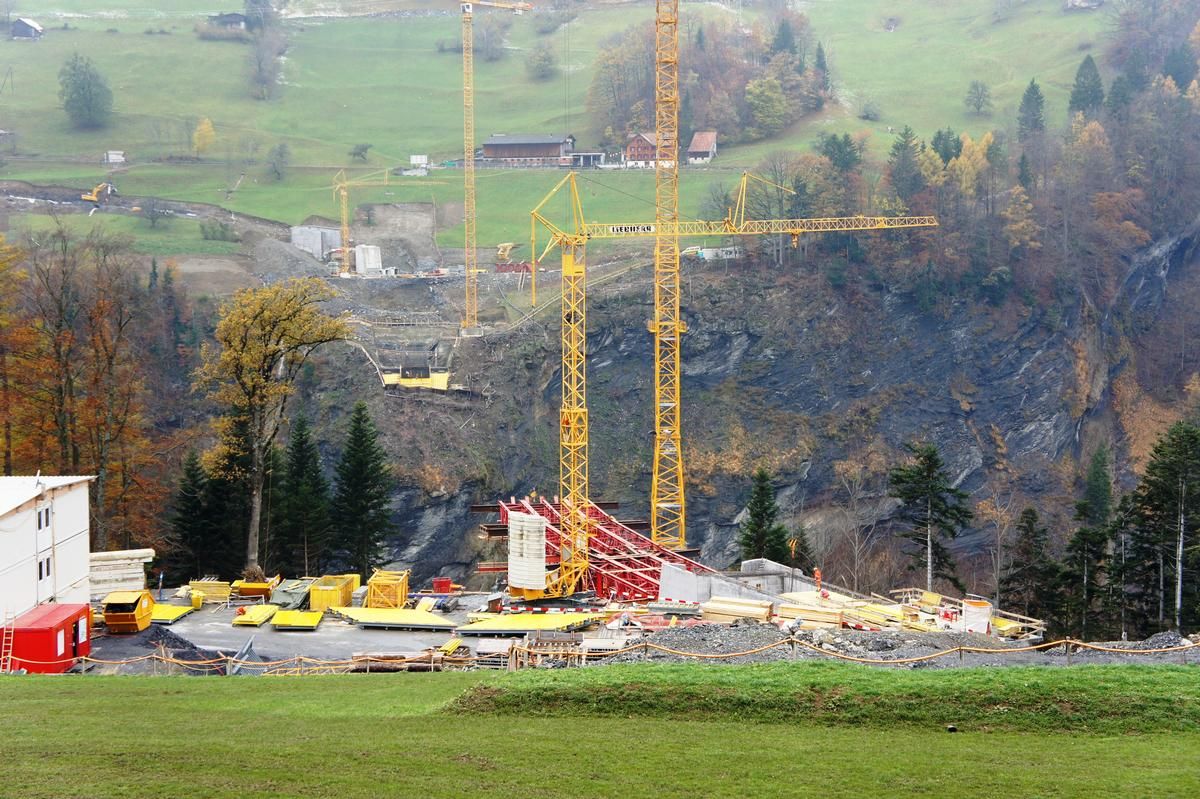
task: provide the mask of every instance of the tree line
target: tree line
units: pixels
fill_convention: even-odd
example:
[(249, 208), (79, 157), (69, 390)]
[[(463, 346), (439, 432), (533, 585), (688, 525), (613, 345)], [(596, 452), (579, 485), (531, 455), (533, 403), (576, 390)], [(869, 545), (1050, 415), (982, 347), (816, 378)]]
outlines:
[[(779, 521), (770, 474), (761, 468), (755, 474), (739, 537), (742, 559), (764, 557), (807, 570), (818, 568), (830, 579), (858, 591), (891, 589), (914, 579), (928, 590), (970, 590), (988, 597), (1001, 609), (1045, 620), (1051, 633), (1088, 639), (1138, 638), (1167, 629), (1194, 631), (1200, 624), (1200, 412), (1196, 419), (1177, 422), (1161, 435), (1135, 488), (1116, 498), (1109, 452), (1103, 445), (1094, 452), (1084, 478), (1082, 496), (1075, 502), (1072, 526), (1053, 537), (1037, 507), (1027, 505), (1018, 513), (988, 497), (972, 507), (967, 493), (956, 487), (935, 444), (909, 443), (905, 460), (888, 468), (883, 496), (895, 501), (877, 536), (874, 526), (860, 542), (855, 525), (847, 526), (844, 547), (813, 546), (803, 525), (790, 532)], [(987, 547), (992, 573), (966, 585), (950, 543), (975, 522), (999, 530)], [(856, 544), (888, 563), (891, 569), (869, 569)]]
[[(394, 485), (386, 455), (378, 441), (378, 433), (364, 403), (359, 402), (350, 415), (342, 451), (329, 480), (307, 418), (301, 414), (292, 421), (286, 450), (272, 447), (266, 456), (258, 565), (265, 573), (297, 576), (353, 571), (368, 576), (372, 570), (388, 561), (384, 540), (395, 531), (388, 510)], [(247, 564), (247, 527), (252, 503), (248, 443), (238, 452), (223, 448), (187, 455), (175, 494), (162, 567), (168, 585), (204, 575), (232, 576), (242, 574)]]
[[(728, 22), (709, 20), (680, 32), (680, 146), (685, 146), (695, 130), (716, 130), (727, 144), (767, 138), (806, 115), (819, 110), (832, 95), (833, 87), (825, 48), (815, 41), (806, 15), (778, 8), (769, 19), (747, 30)], [(587, 98), (587, 108), (597, 128), (604, 131), (603, 146), (620, 149), (630, 134), (654, 131), (655, 31), (652, 21), (631, 27), (601, 44)]]

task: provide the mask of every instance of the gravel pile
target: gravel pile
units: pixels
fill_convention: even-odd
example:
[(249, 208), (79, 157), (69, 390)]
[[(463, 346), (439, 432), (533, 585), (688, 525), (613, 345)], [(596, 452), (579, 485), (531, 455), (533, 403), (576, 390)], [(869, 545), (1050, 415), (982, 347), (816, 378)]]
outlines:
[[(751, 622), (730, 625), (712, 624), (670, 628), (648, 635), (630, 640), (627, 646), (635, 646), (645, 641), (680, 651), (709, 655), (743, 652), (776, 643), (788, 637), (773, 624)], [(678, 662), (695, 662), (703, 658), (679, 656), (649, 648), (646, 652), (630, 652), (607, 659), (604, 663)], [(791, 646), (781, 646), (752, 655), (711, 661), (719, 663), (756, 663), (792, 659)]]
[[(1074, 648), (1068, 657), (1064, 647), (1035, 651), (964, 653), (908, 663), (897, 663), (893, 668), (934, 669), (962, 667), (1142, 663), (1200, 662), (1200, 635), (1187, 639), (1174, 632), (1163, 632), (1142, 641), (1105, 642), (1100, 645), (1131, 653), (1098, 652)], [(795, 638), (827, 653), (869, 660), (904, 661), (963, 646), (999, 650), (1025, 648), (1030, 642), (1005, 641), (981, 634), (969, 633), (898, 631), (873, 632), (823, 629), (796, 631)], [(786, 639), (788, 635), (771, 624), (751, 622), (733, 625), (703, 624), (686, 628), (672, 628), (631, 640), (630, 647), (647, 641), (679, 651), (709, 655), (748, 651)], [(807, 647), (781, 646), (751, 655), (711, 660), (666, 653), (654, 650), (630, 652), (605, 660), (600, 663), (662, 663), (707, 662), (717, 664), (755, 663), (785, 660), (835, 660)], [(1189, 645), (1197, 645), (1197, 653), (1137, 655), (1140, 651)]]

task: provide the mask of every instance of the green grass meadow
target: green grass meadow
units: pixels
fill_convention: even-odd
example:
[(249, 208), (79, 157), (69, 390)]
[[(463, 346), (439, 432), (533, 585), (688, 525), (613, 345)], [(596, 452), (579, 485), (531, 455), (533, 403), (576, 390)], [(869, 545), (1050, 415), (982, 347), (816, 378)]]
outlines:
[[(132, 162), (113, 176), (122, 193), (217, 203), (233, 210), (295, 224), (312, 215), (336, 215), (331, 176), (341, 166), (361, 175), (408, 162), (410, 154), (428, 154), (433, 162), (461, 156), (461, 57), (436, 45), (457, 40), (460, 24), (454, 5), (414, 0), (351, 0), (333, 5), (312, 0), (292, 4), (298, 12), (334, 7), (362, 11), (402, 8), (450, 10), (445, 16), (290, 19), (289, 42), (279, 97), (265, 103), (249, 97), (246, 77), (247, 43), (199, 40), (192, 28), (214, 6), (195, 0), (55, 0), (34, 14), (48, 30), (41, 42), (0, 41), (0, 72), (11, 66), (13, 81), (0, 92), (0, 128), (16, 131), (15, 152), (0, 152), (0, 178), (89, 188), (108, 174), (99, 157), (107, 149), (125, 150)], [(1108, 18), (1105, 13), (1066, 14), (1058, 0), (1028, 0), (998, 19), (994, 0), (935, 0), (898, 4), (889, 0), (812, 0), (803, 6), (827, 49), (841, 101), (768, 141), (723, 149), (713, 169), (688, 170), (681, 182), (683, 211), (696, 217), (713, 182), (734, 183), (738, 173), (777, 149), (808, 149), (820, 132), (871, 132), (870, 147), (882, 157), (891, 143), (887, 128), (911, 124), (923, 138), (945, 125), (976, 134), (1008, 124), (1026, 83), (1035, 76), (1046, 92), (1049, 121), (1065, 120), (1066, 94), (1084, 51), (1101, 52)], [(494, 132), (574, 131), (581, 146), (593, 145), (598, 134), (586, 118), (585, 101), (594, 60), (605, 38), (653, 15), (651, 3), (586, 8), (572, 24), (544, 37), (535, 33), (533, 15), (514, 17), (508, 38), (509, 57), (493, 64), (476, 59), (476, 129), (479, 142)], [(561, 176), (559, 171), (482, 171), (478, 175), (479, 240), (486, 243), (527, 238), (528, 212)], [(57, 72), (74, 51), (87, 54), (107, 77), (115, 95), (115, 116), (108, 129), (73, 131), (59, 106)], [(644, 173), (590, 173), (584, 211), (590, 219), (640, 222), (652, 213), (653, 178)], [(461, 173), (435, 169), (427, 179), (405, 178), (396, 187), (354, 189), (351, 202), (403, 201), (461, 203)], [(241, 174), (240, 161), (254, 151), (258, 160), (279, 141), (289, 144), (293, 166), (282, 181), (270, 180), (263, 165), (251, 166), (233, 198), (226, 196)], [(550, 42), (564, 67), (558, 78), (540, 84), (526, 78), (523, 53), (542, 40)], [(188, 155), (190, 130), (202, 116), (213, 119), (218, 139), (200, 164), (162, 162), (163, 157)], [(970, 116), (961, 102), (969, 81), (978, 78), (991, 83), (996, 107), (991, 117)], [(681, 15), (736, 19), (735, 11), (704, 3), (685, 3)], [(864, 97), (880, 103), (883, 117), (866, 123), (854, 116)], [(368, 163), (350, 163), (348, 150), (360, 141), (373, 143)], [(445, 246), (462, 245), (462, 224), (447, 226), (438, 239)], [(756, 12), (744, 11), (742, 24), (756, 24)], [(900, 20), (894, 32), (884, 28), (892, 16)]]
[[(26, 797), (329, 797), (529, 795), (551, 799), (583, 797), (992, 797), (1195, 796), (1200, 789), (1200, 734), (1164, 716), (1137, 734), (1044, 724), (1055, 708), (1041, 703), (1043, 689), (1090, 693), (1098, 701), (1111, 692), (1110, 715), (1139, 715), (1119, 706), (1130, 693), (1142, 690), (1158, 696), (1194, 678), (1187, 669), (1031, 669), (912, 672), (876, 671), (830, 664), (785, 664), (767, 667), (631, 667), (537, 674), (467, 673), (244, 678), (29, 677), (0, 679), (0, 703), (7, 728), (0, 744), (4, 773), (0, 795)], [(618, 714), (563, 708), (482, 713), (464, 707), (460, 697), (545, 686), (553, 703), (554, 686), (572, 684), (612, 700), (621, 685)], [(997, 732), (964, 719), (956, 701), (982, 693), (1015, 707), (1029, 695), (1039, 710)], [(769, 685), (771, 691), (821, 697), (822, 712), (763, 717), (752, 690)], [(642, 686), (662, 681), (677, 683), (699, 711), (690, 716), (641, 703)], [(909, 690), (932, 690), (924, 712), (903, 723), (889, 716)], [(740, 709), (718, 714), (703, 709), (741, 694)], [(876, 708), (859, 717), (838, 718), (838, 707)], [(1194, 715), (1194, 687), (1182, 694), (1193, 706), (1175, 716)], [(943, 727), (957, 720), (962, 732), (949, 736)]]

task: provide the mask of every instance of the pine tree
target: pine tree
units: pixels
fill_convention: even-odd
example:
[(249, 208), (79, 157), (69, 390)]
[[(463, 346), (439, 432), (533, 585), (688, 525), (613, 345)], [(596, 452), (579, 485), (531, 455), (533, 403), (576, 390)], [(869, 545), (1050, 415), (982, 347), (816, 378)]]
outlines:
[(816, 50), (814, 67), (820, 74), (821, 86), (822, 90), (828, 92), (831, 87), (831, 78), (829, 74), (828, 66), (825, 52), (822, 44), (818, 42)]
[(346, 566), (368, 577), (372, 569), (386, 562), (384, 551), (385, 541), (394, 530), (389, 511), (393, 483), (385, 452), (378, 442), (378, 432), (369, 415), (365, 403), (359, 401), (353, 409), (346, 445), (336, 469), (335, 492), (332, 507), (334, 546)]
[(1001, 595), (1004, 604), (1018, 609), (1021, 614), (1037, 618), (1047, 618), (1056, 609), (1053, 597), (1057, 577), (1055, 564), (1049, 553), (1047, 528), (1042, 525), (1035, 509), (1027, 506), (1022, 512), (1016, 525), (1016, 538), (1011, 551), (1011, 562), (1001, 579)]
[(1197, 62), (1196, 58), (1187, 42), (1183, 42), (1167, 53), (1163, 65), (1162, 74), (1172, 78), (1181, 91), (1185, 90), (1197, 76)]
[(206, 505), (208, 479), (197, 453), (191, 450), (185, 458), (179, 484), (175, 494), (169, 525), (169, 547), (163, 556), (161, 564), (166, 584), (177, 585), (203, 575), (202, 558), (210, 544), (212, 528)]
[[(1197, 567), (1192, 543), (1200, 526), (1200, 429), (1185, 422), (1177, 422), (1156, 443), (1134, 499), (1138, 514), (1138, 551), (1157, 564), (1157, 585), (1144, 586), (1152, 593), (1157, 589), (1160, 620), (1170, 610), (1174, 628), (1179, 629), (1196, 618), (1196, 579), (1188, 580), (1188, 573)], [(1168, 580), (1174, 585), (1170, 596), (1166, 596)]]
[(1069, 102), (1069, 111), (1073, 114), (1077, 112), (1081, 112), (1088, 116), (1092, 116), (1098, 112), (1103, 105), (1104, 97), (1104, 87), (1099, 71), (1093, 57), (1089, 54), (1083, 60), (1077, 71)]
[(966, 503), (968, 494), (952, 486), (943, 461), (934, 444), (910, 444), (905, 448), (915, 458), (912, 464), (894, 467), (889, 474), (890, 484), (889, 495), (900, 500), (899, 518), (908, 523), (908, 530), (901, 535), (919, 546), (913, 553), (912, 569), (921, 568), (926, 572), (926, 590), (932, 591), (934, 577), (944, 578), (963, 591), (962, 585), (955, 573), (954, 561), (940, 538), (954, 538), (963, 527), (970, 523), (974, 515)]
[(1101, 527), (1107, 523), (1111, 513), (1112, 501), (1112, 479), (1109, 468), (1109, 454), (1106, 446), (1101, 445), (1092, 456), (1085, 481), (1085, 492), (1084, 499), (1087, 504), (1088, 516), (1085, 521), (1095, 527)]
[(907, 202), (924, 188), (924, 178), (918, 163), (919, 143), (911, 127), (905, 126), (898, 135), (891, 149), (889, 161), (891, 172), (891, 183), (898, 196)]
[(1045, 130), (1044, 107), (1045, 103), (1043, 95), (1035, 79), (1031, 81), (1023, 95), (1018, 112), (1018, 137), (1021, 142), (1026, 142), (1039, 135)]
[(740, 526), (739, 543), (743, 560), (765, 558), (782, 563), (788, 561), (789, 553), (787, 531), (777, 520), (779, 510), (775, 500), (775, 493), (771, 483), (771, 475), (765, 468), (759, 468), (754, 473), (750, 499), (746, 507), (747, 516)]
[(780, 21), (771, 46), (771, 53), (775, 54), (782, 53), (795, 54), (796, 46), (794, 35), (789, 20), (785, 18)]
[(962, 141), (960, 136), (948, 127), (935, 133), (931, 141), (931, 147), (941, 157), (943, 164), (947, 164), (952, 160), (960, 155), (962, 150)]
[(1122, 639), (1126, 639), (1131, 629), (1145, 629), (1145, 617), (1138, 614), (1131, 587), (1132, 565), (1132, 542), (1135, 532), (1136, 510), (1133, 503), (1133, 494), (1127, 494), (1121, 498), (1116, 509), (1111, 515), (1108, 531), (1110, 558), (1107, 589), (1107, 604), (1118, 626)]
[(321, 467), (319, 454), (306, 418), (300, 415), (293, 423), (288, 445), (278, 508), (278, 519), (272, 539), (272, 569), (290, 575), (319, 575), (328, 564), (330, 529), (329, 504), (329, 486)]
[(1030, 163), (1026, 154), (1022, 153), (1018, 166), (1018, 182), (1028, 195), (1032, 195), (1034, 186), (1034, 177)]
[(1101, 620), (1097, 607), (1100, 598), (1107, 558), (1107, 539), (1106, 530), (1086, 523), (1097, 515), (1085, 499), (1076, 505), (1075, 520), (1082, 523), (1068, 543), (1062, 571), (1062, 582), (1066, 604), (1066, 629), (1086, 640), (1089, 635), (1095, 636)]

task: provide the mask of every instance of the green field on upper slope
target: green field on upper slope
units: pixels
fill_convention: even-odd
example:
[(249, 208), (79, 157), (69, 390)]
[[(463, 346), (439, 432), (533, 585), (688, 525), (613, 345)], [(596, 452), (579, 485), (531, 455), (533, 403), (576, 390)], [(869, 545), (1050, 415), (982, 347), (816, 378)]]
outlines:
[[(498, 689), (562, 676), (468, 673), (242, 678), (130, 677), (0, 678), (0, 700), (7, 728), (0, 740), (4, 776), (0, 794), (39, 797), (340, 797), (529, 795), (551, 799), (586, 797), (840, 797), (1127, 796), (1190, 797), (1200, 791), (1200, 736), (1194, 732), (1100, 735), (1079, 730), (982, 733), (967, 727), (952, 736), (930, 717), (955, 711), (953, 706), (935, 709), (914, 724), (889, 724), (885, 713), (850, 726), (829, 723), (843, 701), (865, 693), (878, 705), (889, 704), (888, 680), (918, 676), (883, 670), (866, 679), (862, 669), (790, 664), (791, 688), (806, 695), (821, 689), (823, 713), (762, 723), (749, 713), (707, 714), (696, 720), (656, 717), (630, 705), (620, 717), (468, 714), (446, 705), (474, 685)], [(1003, 669), (969, 674), (956, 695), (1007, 689), (1002, 703), (1018, 707), (1023, 699), (1019, 678), (1005, 679)], [(712, 699), (740, 679), (745, 667), (689, 667), (671, 674), (708, 673)], [(927, 685), (941, 683), (936, 702), (953, 696), (963, 674), (952, 670), (920, 675)], [(641, 667), (618, 672), (635, 696), (640, 678), (654, 679), (661, 669)], [(1155, 670), (1129, 667), (1126, 682), (1150, 685), (1159, 677)], [(1082, 684), (1096, 675), (1069, 671)]]
[[(247, 86), (247, 43), (199, 40), (192, 27), (214, 8), (199, 0), (53, 0), (38, 13), (48, 31), (40, 42), (0, 41), (0, 66), (13, 66), (13, 82), (0, 93), (0, 128), (15, 131), (0, 177), (89, 187), (107, 174), (98, 161), (104, 149), (125, 149), (132, 165), (114, 176), (123, 193), (212, 202), (240, 212), (296, 223), (313, 214), (333, 215), (336, 209), (330, 188), (333, 172), (343, 165), (364, 173), (407, 162), (409, 154), (427, 154), (435, 161), (461, 156), (461, 57), (438, 42), (456, 42), (460, 24), (453, 4), (359, 0), (301, 3), (298, 10), (339, 13), (404, 7), (446, 10), (441, 16), (292, 19), (280, 95), (267, 103), (250, 98)], [(977, 135), (990, 127), (1011, 125), (1011, 112), (1031, 76), (1044, 85), (1049, 119), (1065, 118), (1065, 96), (1084, 49), (1099, 52), (1107, 19), (1103, 13), (1063, 13), (1059, 0), (1029, 0), (999, 19), (992, 0), (932, 0), (898, 5), (887, 0), (812, 0), (801, 4), (828, 50), (841, 102), (768, 141), (722, 149), (714, 169), (688, 170), (681, 183), (685, 213), (697, 216), (713, 182), (733, 183), (737, 172), (777, 149), (808, 149), (819, 131), (871, 131), (871, 148), (881, 156), (891, 144), (887, 128), (911, 124), (924, 138), (945, 124)], [(594, 59), (605, 38), (653, 15), (649, 2), (586, 8), (572, 24), (544, 37), (535, 33), (535, 14), (511, 18), (507, 58), (495, 63), (476, 60), (477, 140), (496, 132), (574, 131), (582, 148), (594, 144), (596, 133), (586, 116), (585, 101)], [(553, 170), (480, 173), (479, 240), (486, 243), (524, 238), (528, 211), (562, 174)], [(57, 70), (74, 51), (91, 57), (115, 91), (113, 124), (101, 131), (73, 131), (58, 105)], [(649, 175), (600, 173), (591, 184), (613, 186), (613, 191), (597, 191), (584, 210), (595, 219), (640, 219), (652, 212), (653, 181)], [(356, 189), (352, 201), (460, 202), (460, 173), (448, 169), (386, 189)], [(526, 77), (522, 56), (539, 41), (550, 42), (565, 67), (559, 77), (541, 84)], [(282, 181), (269, 180), (261, 163), (250, 166), (236, 194), (226, 198), (250, 155), (258, 160), (279, 141), (290, 145), (293, 166)], [(189, 155), (191, 131), (199, 117), (212, 118), (218, 137), (202, 164), (162, 162), (156, 159)], [(996, 109), (991, 117), (969, 116), (961, 101), (968, 83), (976, 77), (991, 83)], [(681, 14), (734, 18), (734, 11), (711, 4), (687, 3)], [(853, 114), (863, 97), (878, 101), (883, 117), (866, 123)], [(347, 152), (355, 143), (373, 143), (368, 163), (351, 162)], [(439, 236), (446, 247), (462, 243), (460, 224)]]

